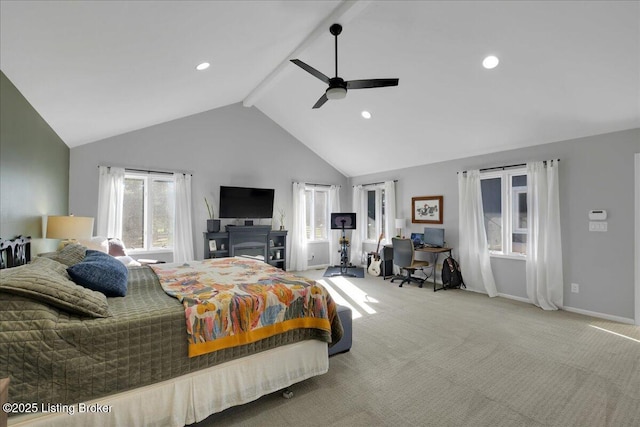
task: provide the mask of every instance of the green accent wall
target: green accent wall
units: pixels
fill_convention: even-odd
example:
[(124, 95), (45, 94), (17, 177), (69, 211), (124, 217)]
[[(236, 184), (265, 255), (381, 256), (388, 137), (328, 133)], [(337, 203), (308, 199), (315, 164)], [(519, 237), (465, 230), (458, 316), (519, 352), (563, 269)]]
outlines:
[(12, 238), (19, 234), (32, 236), (32, 254), (55, 249), (59, 241), (42, 239), (42, 215), (68, 215), (69, 185), (69, 167), (70, 149), (30, 104), (6, 76), (0, 70), (0, 238)]

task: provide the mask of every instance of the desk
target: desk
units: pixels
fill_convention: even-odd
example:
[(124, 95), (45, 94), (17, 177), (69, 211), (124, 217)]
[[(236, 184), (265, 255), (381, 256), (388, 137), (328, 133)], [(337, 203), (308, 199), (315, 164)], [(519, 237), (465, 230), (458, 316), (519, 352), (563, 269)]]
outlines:
[(415, 252), (423, 252), (435, 254), (435, 258), (433, 264), (433, 290), (435, 291), (445, 289), (444, 284), (439, 288), (436, 288), (437, 284), (436, 283), (436, 271), (438, 258), (440, 253), (448, 253), (450, 257), (451, 255), (452, 248), (444, 247), (439, 248), (425, 247), (420, 248), (415, 248)]

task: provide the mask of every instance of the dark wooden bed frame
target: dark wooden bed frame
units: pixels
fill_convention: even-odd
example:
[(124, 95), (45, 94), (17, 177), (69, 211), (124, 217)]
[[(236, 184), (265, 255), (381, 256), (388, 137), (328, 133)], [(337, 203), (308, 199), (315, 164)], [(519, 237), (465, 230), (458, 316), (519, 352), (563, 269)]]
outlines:
[(4, 240), (0, 239), (0, 269), (11, 268), (26, 264), (31, 261), (31, 237), (19, 236), (10, 240)]

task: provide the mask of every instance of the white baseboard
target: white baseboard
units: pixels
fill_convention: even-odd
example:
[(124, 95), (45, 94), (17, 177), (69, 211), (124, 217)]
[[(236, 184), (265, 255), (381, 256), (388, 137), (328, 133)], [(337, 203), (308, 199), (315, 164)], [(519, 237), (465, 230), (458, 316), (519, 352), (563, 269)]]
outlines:
[(634, 324), (634, 319), (602, 313), (581, 309), (570, 307), (564, 306), (563, 310), (593, 317), (595, 317), (627, 324)]
[[(581, 309), (565, 306), (562, 310), (579, 314), (618, 322), (623, 323), (630, 324), (634, 324), (634, 319), (602, 313)], [(526, 303), (531, 304), (531, 301), (527, 298), (520, 297), (507, 294), (499, 293), (498, 296)]]
[(522, 302), (531, 304), (531, 302), (528, 298), (524, 298), (522, 297), (510, 295), (508, 294), (498, 293), (498, 296), (505, 298), (514, 300)]

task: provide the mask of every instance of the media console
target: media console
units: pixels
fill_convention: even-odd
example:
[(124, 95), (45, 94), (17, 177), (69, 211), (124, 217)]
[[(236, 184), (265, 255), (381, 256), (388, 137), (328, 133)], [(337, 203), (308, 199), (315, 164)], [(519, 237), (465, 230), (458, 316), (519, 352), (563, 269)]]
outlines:
[(286, 270), (286, 266), (287, 244), (286, 240), (287, 234), (287, 230), (272, 230), (270, 226), (263, 226), (259, 225), (249, 226), (234, 226), (228, 225), (225, 232), (203, 232), (204, 240), (204, 259), (246, 255), (255, 256), (263, 256), (266, 262), (281, 269)]

